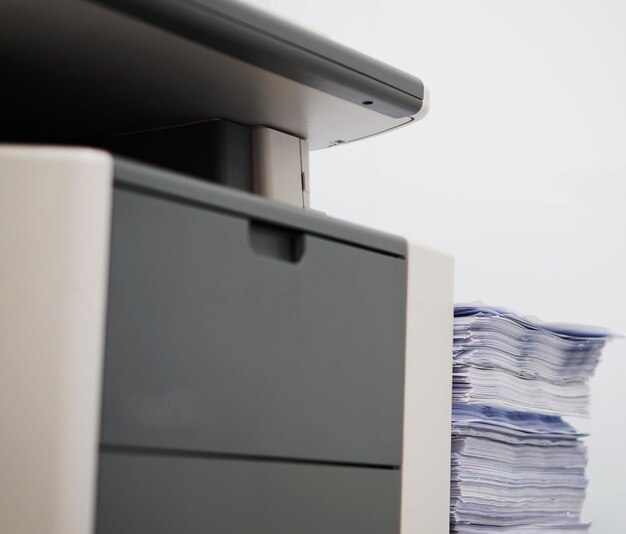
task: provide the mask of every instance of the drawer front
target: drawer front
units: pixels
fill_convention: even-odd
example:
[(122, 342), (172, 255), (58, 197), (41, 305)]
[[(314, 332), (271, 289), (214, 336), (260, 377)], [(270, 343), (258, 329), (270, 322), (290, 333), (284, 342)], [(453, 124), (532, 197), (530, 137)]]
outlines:
[(286, 234), (243, 218), (123, 190), (115, 190), (102, 421), (102, 443), (233, 454), (400, 466), (402, 433), (406, 272), (402, 259), (311, 235)]
[(112, 453), (103, 453), (100, 460), (96, 534), (208, 534), (281, 534), (286, 533), (309, 534), (395, 534), (399, 533), (400, 475), (398, 470), (293, 464), (196, 458), (147, 456)]

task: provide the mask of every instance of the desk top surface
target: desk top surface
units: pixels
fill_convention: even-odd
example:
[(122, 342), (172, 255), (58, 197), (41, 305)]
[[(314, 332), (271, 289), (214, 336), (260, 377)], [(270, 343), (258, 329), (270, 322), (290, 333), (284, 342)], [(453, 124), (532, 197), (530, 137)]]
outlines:
[(417, 78), (333, 42), (262, 9), (238, 0), (7, 0), (0, 0), (0, 49), (6, 81), (0, 106), (4, 124), (0, 130), (0, 140), (23, 141), (71, 141), (223, 118), (244, 124), (268, 126), (307, 139), (313, 150), (364, 138), (410, 123), (420, 116), (424, 97), (424, 85)]

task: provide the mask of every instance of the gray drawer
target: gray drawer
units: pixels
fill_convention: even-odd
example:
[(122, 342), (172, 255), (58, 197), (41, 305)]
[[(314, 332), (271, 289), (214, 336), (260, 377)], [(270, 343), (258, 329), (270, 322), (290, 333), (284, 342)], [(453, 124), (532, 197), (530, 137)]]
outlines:
[(106, 444), (245, 455), (398, 466), (401, 461), (406, 273), (403, 259), (292, 229), (290, 233), (239, 216), (125, 190), (115, 190), (114, 203), (101, 441)]
[(141, 456), (103, 452), (100, 459), (96, 534), (275, 534), (279, 533), (310, 534), (398, 534), (400, 519), (400, 472), (396, 470), (194, 458)]

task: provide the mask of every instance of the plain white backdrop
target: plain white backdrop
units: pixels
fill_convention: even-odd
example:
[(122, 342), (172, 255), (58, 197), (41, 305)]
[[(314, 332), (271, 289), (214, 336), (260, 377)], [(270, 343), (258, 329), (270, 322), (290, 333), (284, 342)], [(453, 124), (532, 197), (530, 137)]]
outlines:
[[(626, 333), (626, 81), (626, 4), (620, 0), (529, 0), (505, 3), (501, 0), (449, 0), (445, 2), (414, 0), (265, 0), (266, 4), (334, 39), (416, 75), (424, 81), (431, 94), (430, 113), (422, 122), (374, 139), (311, 154), (312, 206), (328, 214), (394, 233), (452, 253), (456, 260), (456, 301), (482, 300), (550, 320), (601, 324)], [(626, 532), (626, 341), (611, 344), (592, 382), (592, 420), (583, 426), (591, 431), (588, 497), (584, 516), (594, 522), (593, 534)]]

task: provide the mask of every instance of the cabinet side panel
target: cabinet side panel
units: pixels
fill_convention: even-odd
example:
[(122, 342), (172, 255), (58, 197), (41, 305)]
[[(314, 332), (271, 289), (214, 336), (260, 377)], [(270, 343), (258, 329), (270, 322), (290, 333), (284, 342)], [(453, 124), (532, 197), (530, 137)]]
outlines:
[(90, 150), (37, 147), (3, 146), (0, 152), (0, 532), (14, 534), (87, 534), (92, 531), (106, 289), (112, 177), (112, 162), (107, 154)]
[(402, 534), (447, 534), (449, 530), (450, 442), (452, 370), (453, 288), (454, 267), (452, 257), (413, 244), (409, 248), (408, 277), (405, 394), (402, 507)]

